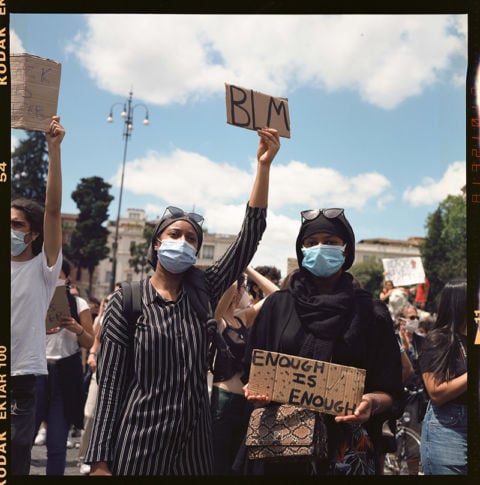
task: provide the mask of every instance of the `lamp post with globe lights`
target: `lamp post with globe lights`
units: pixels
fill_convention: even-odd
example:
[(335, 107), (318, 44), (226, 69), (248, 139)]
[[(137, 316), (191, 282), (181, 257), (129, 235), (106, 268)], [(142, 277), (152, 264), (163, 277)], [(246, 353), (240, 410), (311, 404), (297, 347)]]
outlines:
[(117, 217), (115, 228), (114, 242), (112, 247), (113, 251), (112, 258), (112, 269), (110, 283), (110, 292), (113, 292), (116, 280), (118, 242), (118, 238), (121, 212), (121, 205), (123, 192), (124, 176), (128, 142), (130, 136), (133, 129), (133, 115), (136, 108), (140, 106), (145, 109), (145, 116), (143, 122), (145, 126), (149, 126), (149, 114), (147, 106), (142, 103), (132, 104), (133, 97), (133, 93), (130, 91), (128, 99), (125, 103), (115, 103), (111, 106), (109, 115), (106, 122), (113, 123), (113, 110), (115, 106), (123, 104), (123, 111), (121, 112), (121, 116), (124, 120), (124, 128), (123, 132), (124, 142), (124, 147), (122, 168)]

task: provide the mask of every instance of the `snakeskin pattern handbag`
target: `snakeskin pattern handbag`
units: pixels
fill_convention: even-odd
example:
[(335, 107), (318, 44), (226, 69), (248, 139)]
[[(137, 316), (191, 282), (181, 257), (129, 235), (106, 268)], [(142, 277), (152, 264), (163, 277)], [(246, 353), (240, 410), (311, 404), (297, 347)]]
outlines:
[(272, 461), (289, 459), (294, 460), (324, 460), (328, 457), (327, 444), (327, 432), (322, 414), (311, 410), (287, 404), (271, 404), (267, 406), (255, 408), (251, 414), (246, 435), (246, 443), (249, 460), (260, 459)]

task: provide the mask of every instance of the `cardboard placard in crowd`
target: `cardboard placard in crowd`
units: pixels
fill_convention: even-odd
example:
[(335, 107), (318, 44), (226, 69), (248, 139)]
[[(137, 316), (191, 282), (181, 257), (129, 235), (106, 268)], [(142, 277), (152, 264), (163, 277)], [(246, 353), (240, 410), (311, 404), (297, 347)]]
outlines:
[(46, 328), (47, 332), (52, 330), (58, 328), (58, 323), (62, 317), (71, 315), (70, 307), (67, 296), (67, 291), (64, 283), (60, 281), (57, 284), (55, 291), (47, 311), (46, 324)]
[(227, 123), (237, 126), (252, 130), (256, 130), (267, 127), (277, 129), (280, 137), (290, 138), (290, 121), (288, 103), (288, 98), (276, 97), (249, 89), (232, 85), (225, 83), (226, 99)]
[(58, 100), (61, 74), (61, 64), (55, 61), (26, 53), (10, 54), (11, 86), (11, 128), (46, 132), (51, 122), (51, 117), (57, 115)]
[(334, 415), (343, 415), (352, 414), (360, 402), (363, 394), (366, 371), (362, 369), (285, 354), (263, 350), (253, 349), (248, 386), (249, 393), (261, 395), (268, 395), (272, 401), (295, 405)]

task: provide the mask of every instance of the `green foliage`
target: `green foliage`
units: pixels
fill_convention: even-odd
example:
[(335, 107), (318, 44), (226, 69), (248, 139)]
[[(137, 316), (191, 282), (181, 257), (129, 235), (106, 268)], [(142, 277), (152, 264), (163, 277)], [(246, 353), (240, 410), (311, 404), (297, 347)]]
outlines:
[(71, 196), (76, 203), (79, 210), (79, 214), (76, 225), (71, 237), (70, 243), (65, 249), (66, 256), (74, 262), (78, 267), (87, 269), (89, 273), (89, 289), (91, 293), (93, 273), (97, 264), (108, 255), (109, 250), (107, 246), (108, 230), (103, 224), (108, 220), (108, 207), (113, 198), (109, 193), (111, 186), (100, 177), (82, 178)]
[(12, 154), (11, 161), (11, 196), (12, 200), (21, 197), (34, 200), (44, 205), (46, 194), (46, 184), (48, 169), (48, 153), (45, 135), (43, 132), (35, 131), (27, 131), (27, 138), (21, 141)]
[(466, 201), (462, 195), (454, 196), (450, 195), (440, 203), (437, 209), (427, 217), (426, 225), (427, 233), (426, 239), (420, 246), (420, 250), (426, 275), (431, 284), (429, 298), (430, 302), (435, 302), (439, 293), (443, 287), (450, 279), (458, 277), (466, 277), (467, 265), (466, 222)]
[(374, 258), (370, 258), (366, 260), (355, 264), (351, 267), (350, 271), (352, 274), (358, 281), (363, 288), (371, 292), (377, 298), (382, 289), (383, 283), (383, 266), (381, 260)]
[(151, 267), (147, 260), (147, 254), (153, 232), (154, 227), (153, 225), (146, 223), (143, 232), (144, 241), (139, 243), (132, 241), (130, 245), (130, 253), (131, 257), (128, 262), (130, 267), (138, 274), (140, 273), (142, 279), (144, 274), (147, 274)]

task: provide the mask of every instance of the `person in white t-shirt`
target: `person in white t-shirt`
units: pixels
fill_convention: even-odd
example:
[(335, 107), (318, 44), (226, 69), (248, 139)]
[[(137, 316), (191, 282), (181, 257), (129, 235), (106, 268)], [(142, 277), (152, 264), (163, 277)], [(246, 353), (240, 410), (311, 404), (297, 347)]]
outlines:
[(54, 116), (46, 133), (49, 157), (45, 204), (44, 208), (34, 200), (18, 199), (11, 202), (11, 357), (10, 372), (11, 376), (9, 384), (11, 409), (10, 471), (10, 475), (28, 475), (30, 470), (31, 450), (35, 434), (35, 376), (47, 373), (45, 323), (48, 306), (53, 295), (61, 268), (62, 254), (61, 200), (62, 196), (61, 163), (61, 153), (60, 146), (65, 134), (59, 116)]
[(46, 448), (47, 452), (46, 475), (64, 475), (66, 463), (67, 443), (70, 427), (74, 426), (79, 429), (83, 429), (83, 406), (84, 402), (83, 381), (83, 367), (80, 347), (90, 348), (94, 340), (94, 336), (91, 311), (88, 302), (79, 296), (71, 294), (69, 288), (70, 262), (64, 258), (59, 283), (64, 286), (69, 302), (71, 315), (63, 317), (55, 328), (47, 332), (47, 339), (46, 350), (48, 375), (38, 376), (36, 380), (36, 393), (37, 397), (36, 412), (36, 430), (42, 422), (46, 422)]

